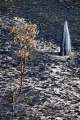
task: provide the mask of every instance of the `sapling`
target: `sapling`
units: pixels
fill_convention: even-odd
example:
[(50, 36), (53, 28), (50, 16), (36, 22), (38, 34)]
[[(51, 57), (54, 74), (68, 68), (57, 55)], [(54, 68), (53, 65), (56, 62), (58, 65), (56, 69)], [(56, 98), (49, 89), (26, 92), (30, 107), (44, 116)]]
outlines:
[(32, 24), (31, 22), (29, 23), (24, 25), (20, 27), (13, 27), (11, 31), (12, 34), (13, 32), (14, 36), (14, 40), (16, 44), (20, 45), (20, 49), (21, 48), (18, 53), (18, 55), (20, 58), (20, 67), (21, 79), (20, 77), (21, 81), (20, 83), (20, 87), (19, 96), (22, 91), (22, 86), (24, 79), (24, 73), (26, 65), (26, 62), (29, 55), (31, 51), (35, 48), (36, 48), (36, 44), (35, 37), (36, 37), (38, 33), (37, 26), (36, 24)]

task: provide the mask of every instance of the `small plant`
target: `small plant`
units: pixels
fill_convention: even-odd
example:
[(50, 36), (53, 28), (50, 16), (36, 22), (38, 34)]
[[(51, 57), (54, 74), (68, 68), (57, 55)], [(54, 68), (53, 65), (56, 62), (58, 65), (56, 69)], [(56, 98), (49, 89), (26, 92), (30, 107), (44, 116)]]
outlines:
[(32, 3), (33, 5), (37, 5), (37, 1), (33, 1)]
[(78, 118), (77, 114), (76, 116), (75, 114), (74, 118)]
[(5, 94), (8, 94), (9, 92), (10, 91), (5, 91)]
[(68, 101), (72, 101), (73, 99), (72, 98), (68, 98)]
[(78, 88), (78, 84), (74, 84), (74, 85), (71, 86), (77, 88)]
[(20, 89), (19, 94), (20, 94), (22, 90), (22, 86), (24, 79), (24, 71), (26, 66), (26, 62), (29, 55), (31, 51), (35, 48), (36, 48), (36, 41), (34, 40), (38, 33), (37, 26), (36, 24), (32, 24), (31, 22), (28, 24), (26, 24), (20, 27), (13, 27), (11, 31), (12, 34), (13, 32), (14, 36), (14, 40), (16, 44), (20, 45), (21, 49), (19, 50), (18, 55), (20, 58), (20, 68), (21, 78)]
[(18, 119), (21, 120), (25, 120), (24, 116), (22, 116)]
[(33, 105), (33, 101), (32, 98), (27, 98), (25, 99), (28, 105), (31, 106)]
[(26, 101), (32, 101), (32, 99), (30, 98), (26, 98)]
[(79, 106), (75, 106), (75, 109), (79, 109)]

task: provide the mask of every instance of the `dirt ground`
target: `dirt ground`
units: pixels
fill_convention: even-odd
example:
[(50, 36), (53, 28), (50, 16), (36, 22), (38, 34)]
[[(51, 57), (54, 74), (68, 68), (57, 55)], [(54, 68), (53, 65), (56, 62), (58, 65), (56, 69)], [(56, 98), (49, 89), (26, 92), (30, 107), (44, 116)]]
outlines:
[[(14, 0), (14, 3), (11, 3), (2, 7), (3, 4), (1, 2), (0, 9), (0, 120), (80, 120), (80, 24), (80, 4), (77, 0), (77, 2), (61, 2), (54, 0), (34, 0), (30, 0), (26, 2), (26, 0), (18, 0), (16, 1)], [(11, 96), (15, 96), (18, 92), (20, 84), (20, 61), (18, 55), (17, 57), (17, 53), (20, 48), (19, 46), (15, 44), (13, 38), (12, 34), (10, 34), (10, 31), (14, 25), (16, 25), (20, 26), (24, 24), (29, 22), (30, 20), (33, 23), (37, 24), (39, 32), (39, 34), (36, 39), (37, 43), (37, 47), (30, 55), (28, 62), (26, 63), (25, 78), (23, 85), (23, 89), (21, 94), (17, 101), (11, 102)], [(67, 19), (69, 28), (70, 34), (71, 39), (72, 51), (70, 56), (60, 56), (60, 47), (64, 22)]]

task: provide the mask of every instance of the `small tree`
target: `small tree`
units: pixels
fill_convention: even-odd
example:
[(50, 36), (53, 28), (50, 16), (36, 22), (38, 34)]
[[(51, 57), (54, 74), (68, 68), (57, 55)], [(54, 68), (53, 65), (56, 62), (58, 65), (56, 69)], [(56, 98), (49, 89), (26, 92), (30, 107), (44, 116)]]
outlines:
[(26, 61), (32, 49), (33, 50), (35, 47), (36, 49), (36, 41), (34, 40), (38, 33), (37, 26), (36, 24), (32, 24), (31, 22), (28, 24), (26, 24), (20, 27), (13, 27), (11, 31), (11, 33), (14, 33), (15, 37), (14, 35), (14, 40), (16, 44), (20, 45), (21, 49), (19, 50), (18, 55), (20, 58), (20, 66), (21, 80), (20, 87), (19, 96), (22, 90), (22, 86), (24, 79), (24, 72), (26, 65)]

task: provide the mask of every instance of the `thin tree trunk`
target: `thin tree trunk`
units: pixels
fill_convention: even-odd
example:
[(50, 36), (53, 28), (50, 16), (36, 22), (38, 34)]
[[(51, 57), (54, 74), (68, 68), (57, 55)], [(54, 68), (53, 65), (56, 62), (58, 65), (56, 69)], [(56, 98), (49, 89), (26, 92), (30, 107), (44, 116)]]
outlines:
[(21, 57), (20, 66), (20, 70), (21, 74), (20, 72), (21, 76), (21, 81), (20, 86), (20, 90), (19, 95), (22, 91), (22, 87), (24, 79), (24, 73), (26, 65), (26, 59), (24, 58), (23, 60)]

